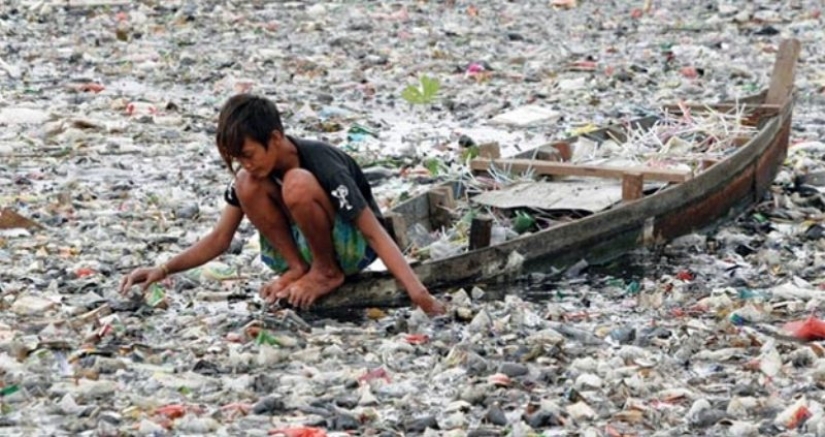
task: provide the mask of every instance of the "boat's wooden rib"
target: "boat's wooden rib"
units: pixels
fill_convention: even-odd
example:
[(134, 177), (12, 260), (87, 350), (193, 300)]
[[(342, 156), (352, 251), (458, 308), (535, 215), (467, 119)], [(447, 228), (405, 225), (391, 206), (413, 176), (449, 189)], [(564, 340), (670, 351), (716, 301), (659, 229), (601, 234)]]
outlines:
[(687, 171), (642, 167), (616, 167), (593, 165), (574, 164), (562, 162), (553, 162), (531, 159), (498, 159), (476, 158), (470, 162), (470, 169), (476, 171), (487, 171), (494, 167), (517, 173), (528, 171), (533, 171), (538, 175), (578, 176), (612, 178), (622, 179), (627, 173), (642, 174), (645, 179), (658, 181), (679, 183), (684, 182), (692, 178), (692, 172)]
[[(684, 234), (707, 228), (739, 213), (758, 202), (768, 189), (786, 156), (793, 108), (793, 79), (799, 48), (799, 41), (789, 40), (781, 44), (769, 90), (741, 100), (758, 130), (753, 137), (740, 141), (741, 145), (726, 158), (701, 163), (704, 170), (694, 177), (667, 181), (667, 187), (647, 196), (641, 196), (639, 184), (657, 173), (644, 169), (599, 170), (600, 174), (623, 178), (624, 201), (609, 209), (557, 226), (491, 246), (476, 242), (473, 249), (445, 259), (415, 263), (414, 270), (428, 287), (435, 288), (478, 280), (503, 279), (537, 263), (545, 266), (565, 267), (583, 258), (592, 263), (612, 258), (640, 245), (663, 243)], [(406, 295), (388, 272), (365, 272), (349, 281), (338, 290), (316, 303), (317, 309), (395, 305), (406, 301)], [(450, 197), (461, 198), (465, 187), (458, 181), (445, 183), (433, 192), (414, 197), (392, 209), (394, 220), (407, 227), (419, 224), (430, 230), (449, 219)], [(598, 141), (612, 139), (623, 141), (626, 133), (618, 126), (612, 126), (581, 136)], [(561, 162), (529, 162), (523, 164), (555, 169), (581, 167)], [(562, 160), (559, 145), (574, 143), (574, 138), (544, 149), (546, 156)], [(540, 155), (539, 150), (529, 150), (514, 156), (511, 160), (531, 160)], [(657, 121), (655, 116), (631, 122), (634, 128), (649, 127)], [(487, 164), (504, 160), (486, 158)], [(708, 105), (709, 108), (725, 108), (725, 105)]]

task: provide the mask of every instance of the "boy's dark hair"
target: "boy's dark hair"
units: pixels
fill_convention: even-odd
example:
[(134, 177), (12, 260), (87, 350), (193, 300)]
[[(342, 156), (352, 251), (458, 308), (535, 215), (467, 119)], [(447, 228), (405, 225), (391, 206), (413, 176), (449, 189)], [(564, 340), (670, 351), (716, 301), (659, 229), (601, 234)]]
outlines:
[(273, 131), (284, 132), (279, 112), (275, 104), (266, 98), (250, 94), (238, 94), (233, 96), (223, 105), (219, 116), (216, 139), (218, 149), (222, 158), (231, 172), (235, 172), (232, 164), (233, 158), (240, 157), (246, 137), (262, 144), (264, 148), (268, 148), (269, 139)]

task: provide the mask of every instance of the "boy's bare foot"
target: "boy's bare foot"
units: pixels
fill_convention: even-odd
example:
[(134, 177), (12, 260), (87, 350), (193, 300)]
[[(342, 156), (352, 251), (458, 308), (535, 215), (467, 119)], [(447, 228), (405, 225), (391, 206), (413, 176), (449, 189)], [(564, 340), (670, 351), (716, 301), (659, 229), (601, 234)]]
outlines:
[(309, 272), (291, 285), (285, 291), (288, 296), (288, 301), (291, 305), (305, 309), (312, 305), (317, 299), (332, 292), (344, 283), (345, 277), (343, 273), (339, 270), (325, 272), (318, 269), (311, 268)]
[(305, 275), (308, 271), (304, 270), (292, 269), (288, 270), (277, 278), (269, 282), (262, 287), (260, 293), (261, 296), (266, 302), (271, 303), (275, 302), (277, 299), (285, 297), (284, 292), (288, 287)]

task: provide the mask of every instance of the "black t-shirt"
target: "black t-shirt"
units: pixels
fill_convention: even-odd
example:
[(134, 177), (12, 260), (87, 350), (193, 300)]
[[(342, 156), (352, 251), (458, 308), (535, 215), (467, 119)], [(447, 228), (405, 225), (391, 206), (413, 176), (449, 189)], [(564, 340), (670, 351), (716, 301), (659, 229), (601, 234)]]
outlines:
[[(313, 174), (327, 194), (336, 210), (345, 220), (353, 222), (368, 205), (380, 220), (382, 216), (375, 200), (370, 186), (360, 167), (353, 158), (339, 149), (324, 142), (318, 141), (298, 139), (287, 136), (296, 147), (299, 158), (299, 166)], [(225, 191), (224, 196), (227, 203), (237, 207), (241, 207), (234, 189), (234, 179)]]

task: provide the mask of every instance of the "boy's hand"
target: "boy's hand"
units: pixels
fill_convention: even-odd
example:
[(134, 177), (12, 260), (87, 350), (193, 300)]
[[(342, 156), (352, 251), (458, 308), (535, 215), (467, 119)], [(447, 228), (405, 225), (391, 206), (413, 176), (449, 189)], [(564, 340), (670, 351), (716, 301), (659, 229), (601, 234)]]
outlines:
[(431, 295), (428, 291), (424, 290), (425, 291), (410, 294), (411, 299), (414, 304), (422, 309), (427, 315), (431, 316), (441, 315), (446, 313), (446, 308), (444, 304)]
[(120, 289), (120, 294), (126, 294), (133, 285), (140, 285), (143, 291), (147, 290), (149, 286), (163, 279), (166, 275), (162, 269), (158, 267), (151, 268), (139, 268), (134, 270), (128, 275), (123, 278), (121, 282)]

